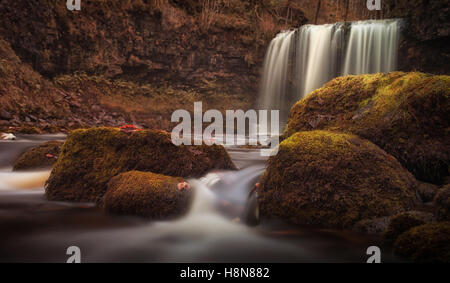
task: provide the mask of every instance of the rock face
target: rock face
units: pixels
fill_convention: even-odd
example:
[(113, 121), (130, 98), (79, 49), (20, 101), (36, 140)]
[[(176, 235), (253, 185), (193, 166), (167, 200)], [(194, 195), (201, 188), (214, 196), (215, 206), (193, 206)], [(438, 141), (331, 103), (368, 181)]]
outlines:
[(409, 210), (417, 204), (415, 192), (417, 183), (412, 175), (404, 169), (398, 161), (370, 142), (352, 135), (320, 131), (296, 133), (281, 143), (277, 155), (269, 159), (267, 169), (260, 180), (259, 199), (260, 210), (262, 216), (280, 218), (297, 224), (318, 225), (327, 227), (348, 228), (360, 220), (394, 215), (405, 210)]
[[(254, 3), (247, 1), (210, 1), (206, 6), (200, 1), (120, 1), (108, 0), (100, 2), (84, 1), (81, 13), (68, 11), (65, 1), (43, 1), (36, 3), (24, 0), (6, 0), (0, 4), (0, 34), (9, 41), (22, 59), (30, 64), (41, 74), (52, 77), (59, 74), (73, 73), (79, 71), (91, 74), (102, 74), (109, 78), (118, 78), (149, 83), (160, 86), (165, 84), (175, 86), (197, 88), (204, 86), (204, 80), (217, 81), (225, 88), (227, 93), (256, 93), (257, 87), (258, 63), (262, 61), (265, 50), (265, 44), (284, 26), (298, 26), (305, 21), (301, 10), (295, 7), (288, 7), (284, 4), (259, 3)], [(286, 15), (286, 9), (290, 16), (281, 18), (273, 14)]]
[(325, 129), (352, 133), (369, 140), (397, 158), (417, 179), (431, 183), (440, 184), (449, 173), (450, 155), (450, 139), (448, 129), (450, 125), (450, 121), (447, 117), (450, 112), (450, 76), (435, 76), (418, 73), (409, 73), (395, 72), (388, 74), (382, 74), (351, 76), (336, 78), (293, 106), (284, 136), (288, 137), (298, 131)]
[(434, 218), (433, 214), (424, 212), (416, 211), (411, 211), (402, 213), (393, 217), (389, 223), (386, 230), (384, 234), (384, 238), (386, 242), (394, 243), (395, 241), (400, 235), (414, 227), (420, 226), (432, 222)]
[(48, 199), (87, 202), (98, 202), (104, 194), (110, 179), (120, 173), (134, 170), (157, 173), (172, 176), (179, 176), (183, 177), (200, 176), (210, 170), (217, 169), (236, 169), (227, 153), (222, 146), (174, 146), (168, 133), (163, 131), (141, 131), (130, 133), (126, 133), (114, 128), (94, 128), (73, 131), (67, 138), (57, 162), (46, 185), (46, 195)]
[(400, 236), (395, 243), (394, 247), (394, 251), (396, 254), (410, 258), (415, 262), (428, 263), (450, 263), (450, 222), (440, 222), (419, 226), (411, 229)]
[(434, 204), (436, 211), (435, 213), (438, 220), (443, 221), (450, 221), (450, 185), (447, 185), (439, 191), (434, 200)]
[(49, 168), (53, 166), (56, 162), (61, 149), (63, 142), (54, 141), (50, 142), (47, 142), (41, 145), (35, 147), (22, 154), (19, 158), (14, 165), (13, 169), (14, 171), (36, 169), (45, 168)]
[(192, 194), (192, 190), (178, 190), (177, 185), (183, 178), (172, 177), (146, 172), (132, 171), (116, 175), (108, 184), (108, 189), (103, 199), (102, 206), (107, 213), (122, 215), (129, 215), (140, 216), (157, 220), (177, 217), (183, 215), (187, 210), (189, 206)]

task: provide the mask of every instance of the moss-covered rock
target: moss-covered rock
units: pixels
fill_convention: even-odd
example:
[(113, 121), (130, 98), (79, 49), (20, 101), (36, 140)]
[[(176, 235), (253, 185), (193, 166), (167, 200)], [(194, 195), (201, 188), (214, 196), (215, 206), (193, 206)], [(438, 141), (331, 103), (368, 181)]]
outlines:
[(134, 170), (157, 173), (172, 176), (191, 177), (200, 176), (208, 171), (215, 169), (236, 169), (225, 149), (221, 146), (175, 146), (172, 142), (169, 133), (162, 131), (139, 131), (128, 133), (112, 128), (93, 128), (91, 129), (82, 129), (71, 132), (63, 146), (58, 160), (46, 185), (46, 196), (51, 200), (88, 201), (98, 202), (107, 190), (107, 184), (111, 178), (121, 173)]
[(164, 219), (177, 217), (183, 215), (188, 209), (192, 195), (191, 190), (178, 190), (177, 185), (183, 179), (147, 172), (132, 171), (116, 175), (108, 184), (108, 189), (103, 198), (102, 206), (107, 213), (122, 215), (131, 215), (140, 216), (153, 219)]
[(396, 254), (410, 258), (414, 261), (417, 262), (450, 263), (450, 222), (440, 222), (438, 223), (426, 224), (421, 226), (415, 227), (400, 235), (394, 245), (394, 251)]
[(62, 146), (63, 142), (55, 141), (51, 141), (32, 148), (21, 155), (14, 165), (13, 169), (14, 171), (23, 170), (28, 170), (45, 168), (49, 168), (53, 166), (56, 162)]
[(419, 226), (432, 222), (434, 219), (433, 214), (431, 213), (416, 211), (408, 211), (410, 212), (405, 212), (392, 217), (390, 221), (384, 234), (384, 238), (386, 242), (393, 243), (400, 235), (414, 227)]
[(319, 225), (328, 227), (347, 228), (360, 220), (394, 215), (405, 210), (409, 210), (417, 204), (415, 191), (417, 183), (413, 176), (403, 168), (397, 160), (370, 142), (353, 135), (335, 133), (323, 131), (298, 132), (281, 143), (277, 155), (269, 159), (267, 169), (260, 180), (259, 199), (261, 215), (267, 217), (275, 217), (299, 224)]
[(409, 73), (395, 72), (388, 74), (378, 74), (340, 77), (333, 80), (307, 97), (301, 100), (291, 109), (288, 125), (283, 137), (288, 137), (298, 131), (317, 130), (333, 130), (352, 133), (369, 140), (379, 146), (393, 156), (419, 180), (436, 184), (442, 184), (444, 178), (449, 175), (450, 153), (449, 135), (450, 121), (448, 117), (450, 110), (450, 76), (435, 76), (419, 73)]
[(434, 200), (435, 212), (436, 216), (439, 221), (450, 221), (450, 185), (447, 185), (441, 189), (436, 196)]

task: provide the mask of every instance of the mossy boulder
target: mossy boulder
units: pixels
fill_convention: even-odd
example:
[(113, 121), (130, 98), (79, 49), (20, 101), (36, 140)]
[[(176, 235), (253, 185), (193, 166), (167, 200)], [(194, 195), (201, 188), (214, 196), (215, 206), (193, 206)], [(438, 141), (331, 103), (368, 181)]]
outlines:
[(431, 263), (450, 263), (450, 222), (441, 222), (437, 223), (433, 223), (415, 227), (400, 235), (394, 246), (394, 252), (399, 255), (409, 258), (416, 262)]
[(46, 185), (46, 195), (48, 199), (87, 202), (98, 202), (107, 190), (107, 184), (111, 178), (121, 173), (134, 170), (157, 173), (170, 176), (193, 177), (198, 177), (213, 169), (236, 169), (224, 147), (216, 145), (212, 146), (175, 146), (172, 142), (168, 132), (152, 130), (127, 133), (114, 128), (93, 128), (76, 130), (70, 133), (62, 148), (61, 153)]
[(336, 78), (297, 103), (292, 109), (286, 131), (283, 136), (286, 138), (299, 131), (316, 130), (329, 130), (352, 133), (369, 140), (380, 147), (393, 156), (419, 180), (435, 184), (442, 184), (445, 177), (449, 175), (450, 155), (450, 122), (448, 118), (450, 111), (450, 76), (436, 76), (415, 72), (411, 73), (393, 72), (394, 73), (351, 76)]
[(186, 190), (180, 191), (176, 185), (182, 181), (182, 178), (173, 177), (147, 172), (132, 171), (120, 174), (112, 178), (108, 184), (108, 189), (103, 198), (102, 206), (107, 213), (122, 215), (129, 215), (140, 216), (157, 220), (177, 217), (183, 215), (188, 210), (192, 194), (192, 190)]
[(436, 216), (439, 221), (450, 221), (450, 185), (447, 185), (441, 189), (436, 196), (434, 200), (435, 212)]
[(275, 217), (299, 224), (315, 225), (339, 228), (348, 228), (360, 220), (389, 216), (411, 209), (417, 204), (417, 198), (415, 192), (417, 185), (415, 178), (394, 158), (375, 145), (354, 135), (323, 131), (298, 132), (280, 144), (278, 154), (269, 159), (267, 169), (260, 180), (259, 199), (260, 210), (263, 217)]
[(21, 155), (14, 165), (13, 169), (14, 171), (25, 170), (29, 170), (47, 168), (51, 168), (56, 162), (62, 146), (63, 142), (57, 141), (50, 141), (52, 142), (47, 142), (40, 145), (32, 148), (27, 151)]
[(414, 227), (423, 225), (427, 223), (431, 223), (434, 219), (433, 214), (431, 213), (416, 211), (408, 211), (410, 212), (405, 212), (392, 217), (390, 221), (384, 234), (384, 238), (386, 242), (394, 243), (395, 241), (400, 235)]

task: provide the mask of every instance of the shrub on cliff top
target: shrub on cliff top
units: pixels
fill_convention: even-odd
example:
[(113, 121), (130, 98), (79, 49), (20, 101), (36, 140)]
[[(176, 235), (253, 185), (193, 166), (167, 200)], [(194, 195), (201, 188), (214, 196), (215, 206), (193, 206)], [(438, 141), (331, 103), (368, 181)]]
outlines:
[(340, 77), (333, 80), (304, 99), (300, 100), (291, 110), (289, 121), (284, 136), (288, 137), (298, 131), (315, 130), (321, 129), (352, 133), (369, 140), (397, 158), (417, 179), (437, 184), (442, 183), (444, 178), (449, 175), (450, 153), (449, 134), (450, 122), (448, 118), (450, 111), (450, 76), (435, 76), (419, 73), (409, 73), (396, 72), (388, 74), (378, 74)]
[(353, 135), (335, 133), (323, 131), (298, 132), (281, 143), (277, 155), (269, 159), (267, 169), (260, 180), (259, 201), (261, 215), (267, 217), (274, 217), (300, 224), (316, 225), (328, 227), (347, 228), (360, 220), (393, 215), (412, 208), (416, 205), (416, 198), (415, 191), (417, 183), (413, 176), (403, 168), (397, 160), (370, 142)]
[(210, 170), (217, 169), (236, 169), (228, 154), (222, 146), (174, 146), (167, 132), (151, 130), (128, 133), (112, 128), (93, 128), (91, 129), (82, 129), (71, 132), (63, 146), (58, 160), (46, 185), (46, 196), (51, 200), (88, 201), (99, 201), (106, 191), (106, 186), (110, 179), (120, 173), (133, 170), (146, 171), (172, 176), (179, 176), (183, 177), (200, 176)]

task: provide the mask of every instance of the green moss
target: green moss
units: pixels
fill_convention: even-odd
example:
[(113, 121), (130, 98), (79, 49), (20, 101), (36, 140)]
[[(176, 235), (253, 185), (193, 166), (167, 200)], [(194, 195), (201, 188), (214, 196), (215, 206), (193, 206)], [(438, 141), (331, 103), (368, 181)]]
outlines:
[[(23, 170), (37, 169), (44, 168), (50, 168), (55, 164), (61, 148), (63, 142), (53, 141), (51, 142), (47, 142), (41, 145), (32, 148), (21, 155), (14, 165), (13, 169), (14, 171)], [(47, 156), (49, 154), (52, 156)]]
[(179, 191), (176, 186), (183, 178), (172, 177), (146, 172), (132, 171), (116, 175), (108, 184), (108, 189), (104, 196), (102, 206), (107, 213), (122, 215), (134, 215), (154, 219), (163, 219), (172, 218), (183, 215), (187, 211), (192, 195), (190, 190)]
[(390, 242), (392, 243), (402, 234), (410, 229), (414, 227), (423, 225), (433, 220), (433, 215), (430, 213), (428, 213), (415, 211), (402, 213), (393, 217), (389, 223), (387, 228), (384, 234), (384, 238), (386, 242)]
[(352, 133), (369, 140), (397, 158), (404, 166), (420, 180), (436, 184), (441, 184), (444, 178), (449, 175), (450, 151), (448, 145), (450, 121), (447, 117), (450, 110), (449, 98), (450, 94), (450, 76), (435, 76), (414, 72), (410, 73), (394, 72), (389, 74), (378, 74), (340, 77), (333, 80), (304, 99), (300, 100), (292, 109), (286, 131), (283, 136), (287, 138), (298, 131), (315, 130), (333, 130), (343, 132)]
[(402, 234), (395, 243), (394, 247), (394, 251), (396, 254), (410, 258), (416, 262), (450, 263), (450, 222), (442, 222), (438, 223), (428, 224), (413, 228)]
[(450, 221), (450, 185), (447, 185), (441, 189), (435, 197), (434, 201), (435, 211), (436, 216), (438, 220), (443, 221)]
[(133, 170), (146, 171), (172, 176), (179, 176), (183, 177), (200, 176), (213, 169), (236, 169), (225, 149), (221, 146), (174, 146), (167, 132), (151, 130), (128, 133), (112, 128), (93, 128), (91, 129), (82, 129), (71, 132), (63, 146), (58, 160), (47, 183), (46, 190), (47, 197), (52, 200), (91, 201), (99, 201), (106, 190), (106, 185), (110, 179), (118, 174)]
[(363, 219), (367, 219), (394, 215), (405, 210), (413, 208), (416, 204), (415, 191), (417, 184), (413, 176), (404, 169), (395, 159), (373, 144), (354, 135), (336, 133), (324, 131), (298, 132), (281, 143), (277, 155), (269, 159), (267, 168), (260, 181), (261, 185), (259, 195), (259, 199), (262, 216), (280, 218), (294, 223), (316, 225), (329, 227), (346, 228)]

